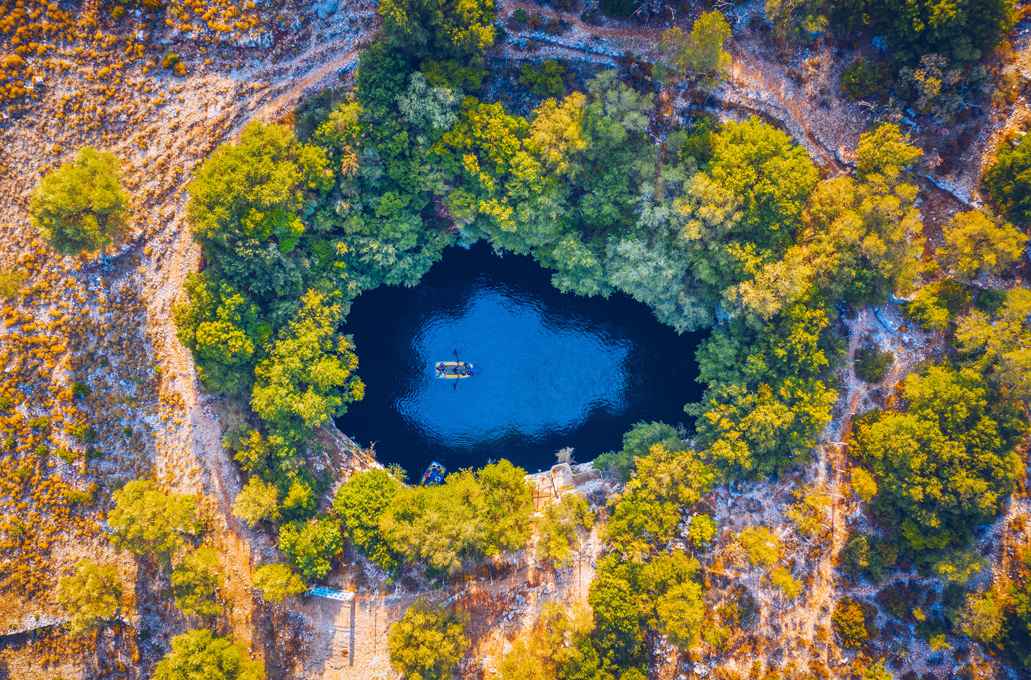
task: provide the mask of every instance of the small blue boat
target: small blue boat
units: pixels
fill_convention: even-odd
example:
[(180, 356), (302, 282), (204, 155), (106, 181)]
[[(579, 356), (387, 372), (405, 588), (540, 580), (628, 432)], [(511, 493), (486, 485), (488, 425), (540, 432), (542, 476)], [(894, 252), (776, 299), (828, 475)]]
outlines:
[(426, 470), (420, 482), (420, 486), (431, 486), (443, 483), (446, 473), (446, 467), (435, 461), (434, 460)]

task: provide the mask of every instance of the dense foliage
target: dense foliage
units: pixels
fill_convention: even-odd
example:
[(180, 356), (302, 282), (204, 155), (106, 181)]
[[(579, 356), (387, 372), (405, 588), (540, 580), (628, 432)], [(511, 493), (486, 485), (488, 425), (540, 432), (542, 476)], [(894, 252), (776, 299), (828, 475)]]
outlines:
[(63, 165), (44, 177), (32, 195), (31, 202), (32, 221), (42, 237), (61, 255), (78, 255), (82, 253), (93, 253), (126, 234), (129, 224), (130, 198), (121, 186), (120, 162), (112, 152), (102, 153), (90, 147), (80, 149), (74, 161)]
[(449, 475), (443, 485), (424, 487), (404, 487), (386, 471), (375, 470), (355, 475), (338, 492), (333, 506), (343, 521), (348, 538), (356, 549), (384, 569), (394, 571), (405, 561), (425, 563), (432, 572), (453, 572), (460, 568), (464, 560), (474, 560), (520, 549), (526, 544), (533, 527), (531, 520), (533, 509), (531, 485), (525, 480), (525, 471), (504, 460), (488, 465), (476, 472), (464, 470)]
[(391, 665), (405, 680), (442, 680), (452, 676), (470, 644), (465, 631), (466, 624), (462, 617), (452, 611), (447, 611), (420, 600), (407, 610), (401, 620), (391, 626), (388, 640)]
[(219, 637), (206, 629), (195, 629), (173, 638), (171, 642), (171, 650), (157, 665), (154, 672), (154, 680), (262, 680), (265, 675), (261, 662), (250, 660), (248, 653), (241, 644), (233, 642), (232, 637)]
[(175, 552), (186, 544), (186, 536), (197, 532), (199, 519), (195, 507), (195, 497), (166, 493), (160, 490), (154, 482), (136, 479), (113, 493), (115, 506), (108, 515), (108, 522), (113, 534), (113, 542), (116, 547), (130, 550), (135, 556), (152, 558), (160, 564), (169, 565)]
[(1020, 472), (1020, 460), (1013, 448), (1025, 430), (1016, 411), (992, 399), (980, 375), (971, 371), (960, 371), (947, 366), (932, 366), (905, 379), (903, 395), (909, 405), (906, 411), (883, 412), (870, 418), (858, 428), (854, 452), (877, 480), (876, 510), (897, 530), (914, 552), (936, 550), (965, 544), (974, 525), (994, 517), (1002, 501), (1010, 494)]
[(99, 563), (89, 560), (83, 560), (76, 564), (74, 575), (61, 578), (58, 583), (57, 601), (69, 614), (69, 630), (72, 636), (92, 632), (104, 622), (114, 619), (121, 605), (122, 585), (116, 569), (113, 565)]

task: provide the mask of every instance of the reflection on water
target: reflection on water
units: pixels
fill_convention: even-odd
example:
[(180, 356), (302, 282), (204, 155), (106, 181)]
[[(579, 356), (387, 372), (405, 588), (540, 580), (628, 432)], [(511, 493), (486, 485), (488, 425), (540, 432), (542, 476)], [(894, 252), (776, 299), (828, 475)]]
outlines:
[[(482, 465), (489, 459), (507, 458), (532, 471), (550, 466), (559, 447), (573, 446), (577, 460), (585, 461), (620, 445), (622, 433), (640, 419), (686, 422), (683, 405), (699, 396), (693, 357), (697, 337), (680, 336), (655, 321), (647, 308), (619, 295), (606, 300), (565, 296), (550, 286), (549, 275), (529, 258), (509, 255), (500, 260), (482, 243), (467, 252), (453, 247), (415, 289), (381, 289), (362, 295), (354, 304), (344, 331), (353, 334), (367, 395), (337, 422), (340, 428), (363, 444), (373, 442), (382, 463), (400, 463), (414, 479), (433, 458), (452, 469)], [(482, 374), (461, 381), (435, 379), (434, 362), (454, 360), (456, 350), (460, 359), (483, 368)]]

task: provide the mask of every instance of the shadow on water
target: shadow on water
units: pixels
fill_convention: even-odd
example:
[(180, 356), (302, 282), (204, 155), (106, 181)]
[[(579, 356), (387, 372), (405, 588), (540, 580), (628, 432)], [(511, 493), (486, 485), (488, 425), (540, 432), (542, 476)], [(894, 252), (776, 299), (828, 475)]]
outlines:
[[(649, 308), (619, 293), (606, 300), (563, 294), (551, 286), (549, 273), (528, 257), (510, 255), (498, 259), (482, 241), (471, 249), (450, 248), (416, 288), (382, 288), (363, 294), (354, 303), (343, 332), (353, 334), (359, 361), (359, 374), (366, 384), (366, 398), (337, 421), (339, 428), (365, 446), (373, 442), (381, 464), (400, 463), (415, 480), (431, 460), (439, 460), (452, 471), (504, 458), (533, 472), (551, 466), (560, 447), (574, 447), (576, 460), (585, 461), (620, 446), (623, 433), (640, 420), (660, 420), (670, 424), (689, 423), (682, 406), (701, 397), (693, 354), (704, 333), (680, 335), (656, 321)], [(482, 367), (483, 373), (460, 381), (435, 379), (434, 362), (454, 360), (456, 349), (460, 360)]]

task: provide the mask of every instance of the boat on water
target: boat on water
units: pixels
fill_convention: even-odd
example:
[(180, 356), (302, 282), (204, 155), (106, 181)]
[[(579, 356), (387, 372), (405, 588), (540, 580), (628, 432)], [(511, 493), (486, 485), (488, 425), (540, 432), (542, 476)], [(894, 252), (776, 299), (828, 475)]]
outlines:
[(446, 473), (446, 467), (435, 461), (434, 460), (426, 470), (420, 482), (420, 486), (431, 486), (443, 483)]
[(463, 379), (472, 377), (482, 372), (482, 368), (478, 367), (468, 362), (450, 361), (435, 363), (435, 377), (439, 379)]

